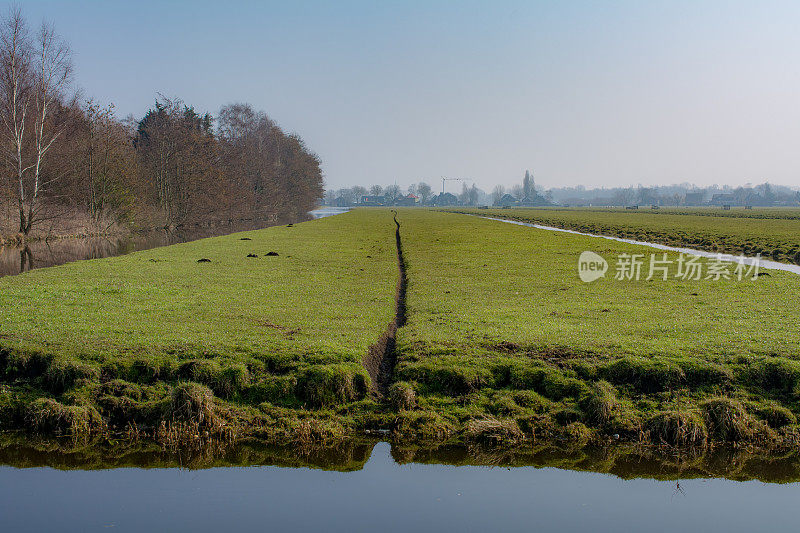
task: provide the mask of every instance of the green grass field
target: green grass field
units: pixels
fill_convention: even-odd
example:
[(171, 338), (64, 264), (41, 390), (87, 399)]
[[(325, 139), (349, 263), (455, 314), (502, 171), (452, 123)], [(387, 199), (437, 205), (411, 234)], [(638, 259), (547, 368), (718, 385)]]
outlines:
[(742, 208), (725, 211), (719, 208), (672, 208), (629, 210), (618, 208), (545, 208), (480, 209), (458, 208), (457, 211), (488, 216), (494, 216), (596, 234), (608, 235), (674, 246), (683, 246), (715, 252), (752, 255), (761, 254), (764, 258), (790, 263), (800, 264), (800, 209), (782, 208), (755, 208), (749, 211)]
[[(407, 432), (435, 433), (470, 429), (470, 421), (486, 419), (484, 426), (472, 421), (472, 430), (513, 438), (518, 432), (561, 435), (566, 430), (579, 437), (593, 432), (676, 443), (753, 438), (771, 439), (778, 430), (794, 436), (800, 371), (800, 311), (796, 299), (800, 276), (775, 270), (757, 280), (615, 280), (612, 273), (588, 285), (577, 277), (578, 256), (587, 249), (610, 259), (620, 253), (652, 253), (656, 250), (601, 239), (528, 228), (464, 215), (410, 210), (402, 212), (404, 244), (410, 282), (408, 296), (409, 323), (400, 333), (398, 379), (411, 383), (428, 418), (415, 413), (409, 416)], [(706, 416), (715, 408), (735, 422), (735, 430)]]
[(258, 424), (264, 416), (282, 416), (277, 407), (297, 409), (365, 401), (369, 378), (361, 362), (369, 346), (376, 341), (393, 317), (397, 267), (393, 217), (388, 211), (362, 211), (345, 216), (208, 239), (106, 259), (79, 262), (0, 279), (0, 370), (3, 376), (2, 403), (7, 424), (34, 427), (44, 431), (75, 431), (100, 424), (100, 419), (114, 426), (151, 425), (163, 420), (190, 418), (206, 409), (210, 392), (227, 409)]
[[(401, 208), (398, 215), (408, 282), (405, 304), (407, 323), (398, 330), (392, 383), (385, 396), (374, 392), (363, 359), (395, 319), (398, 272), (393, 214), (387, 209), (360, 209), (337, 217), (203, 240), (109, 259), (80, 262), (0, 279), (0, 420), (5, 428), (23, 428), (43, 434), (154, 436), (165, 444), (208, 434), (306, 442), (341, 438), (377, 428), (390, 429), (397, 442), (478, 440), (491, 443), (554, 438), (582, 442), (624, 441), (687, 444), (738, 440), (765, 446), (797, 442), (800, 386), (799, 276), (775, 270), (755, 279), (656, 279), (614, 280), (613, 258), (622, 253), (653, 254), (652, 249), (607, 240), (527, 228), (456, 213)], [(605, 277), (588, 284), (578, 278), (578, 256), (592, 250), (613, 263)]]

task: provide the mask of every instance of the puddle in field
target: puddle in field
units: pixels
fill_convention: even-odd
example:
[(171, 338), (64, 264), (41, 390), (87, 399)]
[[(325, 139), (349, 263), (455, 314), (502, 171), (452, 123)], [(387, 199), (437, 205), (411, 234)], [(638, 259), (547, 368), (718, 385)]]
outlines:
[[(677, 247), (611, 236), (593, 234), (566, 229), (494, 217), (489, 217), (474, 215), (484, 219), (540, 229), (567, 233), (611, 240), (625, 243), (645, 246), (665, 251), (670, 251), (714, 259), (718, 258), (722, 261), (736, 263), (742, 261), (747, 265), (753, 265), (757, 259), (753, 257), (744, 257), (727, 254), (722, 254), (689, 248)], [(800, 274), (800, 265), (794, 265), (758, 258), (759, 269), (775, 269)]]
[[(221, 458), (183, 459), (202, 469), (175, 468), (182, 460), (139, 452), (117, 456), (109, 462), (95, 461), (83, 466), (79, 460), (88, 450), (64, 457), (45, 452), (1, 450), (0, 469), (0, 515), (5, 531), (83, 531), (110, 528), (123, 531), (207, 531), (234, 530), (419, 531), (461, 530), (488, 531), (679, 531), (694, 530), (736, 532), (761, 530), (767, 523), (772, 530), (790, 530), (796, 526), (795, 502), (800, 498), (800, 483), (790, 483), (800, 474), (800, 462), (795, 452), (788, 457), (751, 459), (735, 450), (719, 457), (687, 457), (662, 464), (646, 454), (615, 455), (606, 451), (490, 451), (476, 456), (463, 449), (430, 450), (394, 449), (386, 442), (359, 444), (338, 452), (303, 459), (296, 449), (274, 453), (256, 447), (234, 450)], [(712, 477), (714, 468), (739, 481)], [(755, 475), (777, 483), (751, 480)]]

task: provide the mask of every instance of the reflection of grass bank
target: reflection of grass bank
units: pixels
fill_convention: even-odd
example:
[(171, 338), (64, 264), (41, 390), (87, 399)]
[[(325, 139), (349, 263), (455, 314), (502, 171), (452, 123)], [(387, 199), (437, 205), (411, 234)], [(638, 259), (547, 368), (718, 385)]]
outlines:
[(722, 478), (740, 481), (757, 480), (769, 483), (786, 483), (800, 481), (800, 452), (794, 449), (777, 452), (761, 453), (743, 448), (721, 447), (710, 449), (679, 449), (664, 447), (618, 444), (605, 447), (592, 446), (580, 447), (549, 443), (542, 443), (533, 445), (512, 447), (446, 446), (429, 448), (425, 447), (393, 447), (392, 454), (397, 463), (445, 464), (459, 466), (477, 465), (484, 466), (554, 468), (579, 471), (606, 473), (625, 479), (646, 478), (665, 480), (700, 478)]
[(657, 211), (641, 210), (582, 208), (564, 209), (551, 208), (543, 209), (516, 208), (512, 209), (459, 209), (459, 212), (498, 217), (579, 231), (599, 235), (606, 235), (679, 247), (685, 247), (723, 253), (752, 255), (761, 254), (763, 258), (790, 263), (800, 264), (800, 209), (783, 209), (761, 208), (750, 210), (723, 211), (719, 209), (703, 208), (661, 209)]
[(397, 377), (411, 386), (417, 409), (403, 411), (396, 425), (403, 438), (440, 438), (448, 434), (493, 444), (538, 438), (590, 442), (611, 440), (702, 445), (711, 442), (746, 442), (765, 446), (797, 442), (800, 388), (800, 314), (795, 299), (800, 277), (777, 271), (756, 281), (714, 280), (620, 281), (608, 278), (584, 285), (577, 277), (577, 258), (583, 250), (594, 250), (609, 258), (619, 253), (641, 253), (641, 248), (632, 245), (514, 226), (462, 215), (413, 211), (401, 212), (409, 279), (408, 305), (409, 323), (400, 331)]
[(21, 468), (49, 467), (64, 470), (89, 470), (136, 467), (141, 468), (184, 468), (197, 469), (238, 466), (249, 466), (310, 467), (328, 470), (345, 471), (361, 470), (370, 456), (376, 441), (366, 440), (340, 440), (324, 446), (270, 446), (253, 439), (244, 439), (235, 443), (216, 441), (206, 441), (190, 447), (166, 448), (150, 440), (123, 440), (119, 441), (95, 440), (88, 442), (76, 442), (70, 439), (43, 439), (12, 433), (0, 434), (0, 464)]
[(397, 271), (392, 217), (388, 211), (363, 211), (334, 218), (209, 239), (103, 260), (81, 262), (0, 279), (0, 374), (0, 419), (5, 427), (26, 427), (46, 434), (69, 433), (82, 435), (109, 432), (142, 433), (169, 441), (187, 434), (258, 434), (272, 438), (313, 440), (341, 436), (377, 407), (367, 394), (369, 378), (360, 360), (392, 319)]
[[(741, 447), (728, 447), (679, 449), (666, 447), (618, 444), (606, 447), (570, 445), (566, 443), (541, 443), (499, 447), (449, 445), (417, 446), (406, 444), (392, 444), (391, 456), (399, 464), (556, 468), (579, 471), (606, 473), (625, 479), (646, 478), (665, 480), (700, 478), (723, 478), (741, 481), (754, 479), (769, 483), (800, 482), (800, 453), (796, 448), (779, 452), (761, 453)], [(78, 443), (69, 440), (35, 439), (15, 434), (0, 435), (0, 464), (21, 468), (49, 467), (61, 470), (90, 470), (124, 468), (179, 468), (200, 469), (224, 467), (269, 466), (296, 468), (306, 467), (336, 471), (357, 471), (363, 469), (375, 451), (376, 440), (360, 439), (346, 439), (323, 446), (270, 446), (249, 438), (236, 443), (208, 442), (190, 448), (166, 449), (151, 441), (97, 441)]]

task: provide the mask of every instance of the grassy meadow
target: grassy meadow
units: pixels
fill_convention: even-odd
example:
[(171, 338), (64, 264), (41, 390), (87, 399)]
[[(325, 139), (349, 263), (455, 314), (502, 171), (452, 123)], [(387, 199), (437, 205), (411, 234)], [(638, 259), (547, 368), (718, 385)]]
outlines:
[(652, 249), (601, 239), (528, 228), (461, 214), (402, 211), (404, 250), (408, 264), (408, 325), (399, 332), (397, 378), (416, 392), (418, 409), (405, 417), (403, 430), (410, 434), (435, 435), (459, 430), (486, 439), (519, 439), (521, 434), (583, 439), (605, 437), (683, 444), (720, 440), (778, 441), (795, 438), (800, 386), (800, 310), (796, 301), (800, 276), (774, 270), (756, 280), (676, 280), (674, 267), (668, 279), (639, 280), (614, 280), (613, 263), (606, 277), (588, 284), (578, 279), (578, 256), (587, 249), (610, 260), (620, 253), (653, 253)]
[(457, 208), (459, 212), (492, 216), (574, 230), (588, 233), (607, 235), (673, 246), (682, 246), (710, 251), (754, 256), (759, 253), (766, 259), (790, 263), (800, 264), (800, 208), (756, 208), (748, 210), (737, 208), (727, 211), (717, 208), (671, 208), (630, 210), (622, 208), (551, 208), (471, 209)]
[[(367, 402), (369, 379), (361, 359), (393, 318), (397, 268), (394, 226), (390, 212), (377, 210), (201, 240), (107, 259), (77, 262), (0, 279), (0, 377), (0, 418), (10, 427), (22, 426), (45, 432), (85, 432), (110, 428), (147, 427), (194, 421), (211, 430), (246, 426), (295, 430), (304, 408)], [(314, 413), (315, 418), (341, 418), (340, 413)]]
[[(735, 441), (767, 446), (797, 442), (800, 386), (799, 275), (774, 270), (756, 279), (683, 279), (673, 276), (644, 280), (616, 279), (613, 259), (620, 254), (652, 254), (653, 249), (601, 239), (541, 230), (461, 214), (419, 209), (398, 210), (407, 285), (400, 292), (393, 212), (378, 207), (299, 224), (202, 240), (113, 258), (79, 262), (0, 279), (0, 423), (4, 429), (21, 428), (45, 435), (152, 437), (165, 444), (211, 435), (297, 442), (330, 441), (382, 428), (398, 443), (475, 441), (508, 444), (547, 439), (594, 443), (616, 441), (690, 445)], [(595, 251), (610, 262), (606, 276), (588, 284), (578, 278), (578, 259), (582, 251)], [(388, 386), (378, 391), (364, 365), (377, 344), (386, 348), (380, 368), (390, 367)], [(405, 321), (396, 322), (396, 310), (403, 308)]]

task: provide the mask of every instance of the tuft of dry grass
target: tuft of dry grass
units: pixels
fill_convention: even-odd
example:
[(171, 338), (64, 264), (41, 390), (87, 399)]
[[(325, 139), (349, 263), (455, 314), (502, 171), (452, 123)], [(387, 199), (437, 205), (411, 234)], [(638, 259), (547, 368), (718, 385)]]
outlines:
[(412, 385), (407, 382), (395, 382), (389, 389), (389, 402), (393, 410), (399, 411), (415, 409), (416, 404), (416, 394)]
[(99, 433), (105, 430), (106, 426), (99, 412), (93, 406), (65, 405), (50, 398), (38, 398), (27, 407), (26, 418), (28, 426), (36, 432), (46, 434), (52, 434), (69, 436), (76, 439), (87, 439), (90, 435)]
[(770, 432), (768, 426), (763, 422), (756, 419), (748, 413), (742, 404), (734, 399), (722, 396), (709, 399), (701, 403), (710, 432), (717, 440), (733, 442), (758, 440), (768, 437)]
[(512, 419), (501, 419), (491, 418), (474, 419), (469, 421), (466, 426), (465, 434), (468, 439), (488, 444), (511, 444), (524, 440), (524, 435), (516, 421)]
[(708, 433), (701, 414), (694, 410), (671, 410), (658, 412), (647, 421), (646, 427), (650, 437), (653, 441), (676, 446), (695, 445), (704, 445), (708, 439)]

